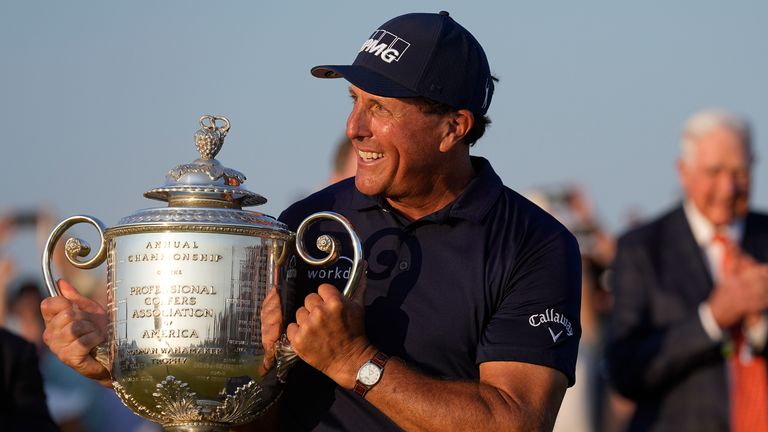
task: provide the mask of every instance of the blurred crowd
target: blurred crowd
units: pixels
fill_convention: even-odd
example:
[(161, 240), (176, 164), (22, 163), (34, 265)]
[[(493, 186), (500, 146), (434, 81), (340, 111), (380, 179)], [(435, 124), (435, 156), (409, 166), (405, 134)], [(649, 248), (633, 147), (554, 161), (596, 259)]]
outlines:
[[(620, 395), (612, 384), (606, 359), (616, 297), (611, 281), (620, 280), (610, 276), (616, 254), (619, 235), (645, 223), (635, 212), (628, 214), (624, 225), (614, 232), (605, 228), (598, 214), (597, 207), (587, 190), (576, 184), (555, 184), (523, 190), (526, 197), (556, 217), (576, 236), (582, 253), (582, 301), (581, 316), (582, 334), (577, 365), (577, 384), (567, 392), (555, 427), (557, 431), (582, 431), (615, 432), (628, 429), (637, 403)], [(46, 293), (39, 274), (29, 275), (20, 273), (17, 258), (6, 252), (4, 246), (21, 232), (34, 233), (39, 251), (57, 218), (41, 208), (30, 213), (6, 209), (0, 215), (0, 326), (21, 337), (34, 348), (48, 411), (53, 422), (61, 431), (148, 431), (159, 430), (157, 426), (137, 417), (121, 404), (112, 391), (82, 377), (65, 366), (49, 353), (42, 339), (43, 325), (39, 305)], [(103, 275), (76, 270), (65, 262), (61, 251), (56, 251), (54, 261), (59, 276), (74, 281), (84, 294), (104, 304), (106, 300), (105, 279)], [(354, 175), (356, 154), (347, 139), (340, 139), (333, 152), (332, 170), (327, 182), (332, 183)], [(684, 137), (680, 177), (685, 184), (685, 172), (694, 168), (685, 165), (685, 139), (698, 139), (711, 133), (723, 124), (714, 120), (727, 120), (732, 117), (710, 117), (709, 129), (702, 125), (707, 119), (697, 121), (698, 135)], [(683, 183), (681, 202), (694, 202), (696, 191)], [(734, 191), (739, 192), (738, 172), (733, 171), (732, 183), (728, 183)], [(743, 140), (749, 140), (748, 132), (736, 130)], [(695, 129), (685, 128), (684, 135), (694, 133)], [(746, 156), (751, 162), (752, 152), (750, 147)], [(681, 430), (691, 430), (683, 424)]]
[[(42, 338), (44, 326), (39, 303), (48, 295), (42, 279), (42, 272), (30, 273), (14, 254), (8, 252), (10, 245), (20, 239), (36, 242), (33, 248), (37, 257), (41, 256), (43, 243), (57, 222), (52, 212), (42, 208), (0, 211), (0, 328), (9, 331), (2, 334), (3, 343), (0, 347), (0, 361), (3, 382), (0, 388), (6, 393), (1, 400), (11, 399), (0, 408), (0, 430), (29, 431), (95, 432), (99, 431), (142, 432), (160, 431), (159, 427), (136, 416), (123, 405), (112, 391), (82, 376), (63, 364), (49, 351)], [(75, 281), (85, 294), (106, 305), (106, 279), (103, 273), (94, 274), (89, 271), (79, 271), (67, 263), (60, 247), (53, 255), (53, 266), (58, 276)], [(26, 359), (11, 355), (12, 348), (30, 346), (35, 355)], [(47, 411), (40, 411), (34, 404), (35, 397), (46, 404)], [(30, 365), (41, 379), (41, 388), (36, 389), (34, 374), (29, 370)], [(24, 340), (25, 344), (17, 340), (14, 335)], [(27, 260), (27, 253), (20, 253)], [(30, 359), (37, 364), (29, 365)]]
[[(582, 334), (577, 362), (577, 382), (566, 394), (555, 427), (555, 431), (593, 431), (614, 432), (623, 431), (632, 412), (632, 403), (615, 392), (609, 384), (604, 357), (613, 298), (607, 278), (608, 272), (616, 250), (616, 238), (600, 221), (596, 208), (587, 192), (577, 184), (561, 184), (529, 189), (525, 194), (529, 199), (554, 216), (570, 230), (577, 238), (582, 256), (582, 299), (581, 316)], [(624, 225), (628, 229), (640, 222), (636, 215), (630, 215)]]

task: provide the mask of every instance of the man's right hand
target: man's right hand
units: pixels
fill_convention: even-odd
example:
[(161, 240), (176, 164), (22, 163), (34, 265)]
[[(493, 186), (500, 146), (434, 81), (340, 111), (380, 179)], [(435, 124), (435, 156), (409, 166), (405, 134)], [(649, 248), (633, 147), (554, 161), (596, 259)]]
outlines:
[(72, 286), (63, 280), (59, 280), (58, 285), (61, 295), (45, 299), (41, 304), (41, 310), (45, 323), (46, 328), (43, 334), (43, 339), (53, 353), (65, 364), (84, 376), (99, 381), (103, 386), (111, 387), (111, 380), (110, 371), (92, 357), (90, 351), (98, 345), (106, 341), (108, 321), (107, 311), (99, 304), (83, 296)]
[(268, 292), (263, 301), (260, 317), (261, 321), (261, 331), (262, 343), (264, 350), (264, 358), (261, 366), (260, 373), (262, 376), (273, 367), (276, 360), (276, 349), (275, 345), (280, 337), (282, 329), (282, 315), (281, 302), (276, 288), (272, 287)]
[(738, 324), (746, 319), (748, 324), (768, 308), (768, 265), (757, 262), (751, 257), (734, 248), (733, 252), (736, 259), (724, 270), (720, 280), (708, 300), (713, 316), (721, 329), (726, 329)]

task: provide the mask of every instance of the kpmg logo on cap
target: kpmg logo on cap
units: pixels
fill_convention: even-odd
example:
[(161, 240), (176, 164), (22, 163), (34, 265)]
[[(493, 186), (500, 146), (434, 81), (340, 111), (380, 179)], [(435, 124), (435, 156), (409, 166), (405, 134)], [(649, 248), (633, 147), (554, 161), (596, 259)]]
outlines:
[(399, 61), (406, 50), (410, 47), (410, 43), (395, 35), (385, 30), (379, 29), (373, 33), (369, 39), (363, 44), (359, 51), (361, 52), (365, 51), (379, 57), (379, 58), (387, 63), (394, 61)]

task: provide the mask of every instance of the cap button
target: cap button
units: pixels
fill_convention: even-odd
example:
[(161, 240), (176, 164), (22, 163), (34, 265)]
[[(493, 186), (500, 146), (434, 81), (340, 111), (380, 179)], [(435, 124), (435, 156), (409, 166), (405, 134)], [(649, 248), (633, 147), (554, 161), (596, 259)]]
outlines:
[(449, 16), (449, 12), (445, 11), (441, 11), (440, 10), (439, 15), (445, 16)]

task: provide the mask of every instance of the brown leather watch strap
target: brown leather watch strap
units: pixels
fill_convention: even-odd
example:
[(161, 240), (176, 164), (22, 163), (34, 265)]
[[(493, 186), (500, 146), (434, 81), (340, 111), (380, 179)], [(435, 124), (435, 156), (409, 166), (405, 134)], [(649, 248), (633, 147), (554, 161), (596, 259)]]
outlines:
[(353, 387), (354, 392), (364, 398), (369, 390), (378, 383), (383, 375), (383, 371), (385, 366), (389, 359), (388, 355), (378, 350), (375, 355), (365, 364), (371, 363), (377, 366), (381, 369), (381, 374), (378, 381), (372, 385), (368, 386), (356, 380), (354, 388)]
[(369, 388), (358, 381), (356, 381), (353, 391), (364, 398), (367, 393), (369, 389)]
[(389, 356), (381, 351), (377, 351), (373, 358), (370, 361), (378, 366), (383, 369), (385, 365), (389, 359)]

